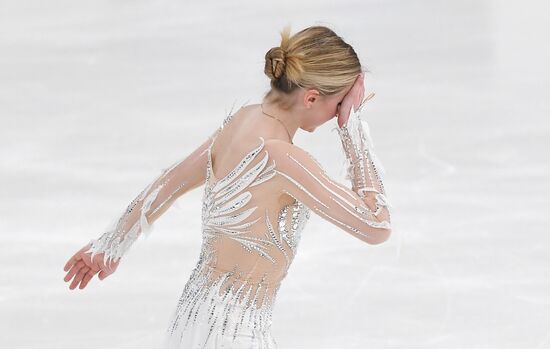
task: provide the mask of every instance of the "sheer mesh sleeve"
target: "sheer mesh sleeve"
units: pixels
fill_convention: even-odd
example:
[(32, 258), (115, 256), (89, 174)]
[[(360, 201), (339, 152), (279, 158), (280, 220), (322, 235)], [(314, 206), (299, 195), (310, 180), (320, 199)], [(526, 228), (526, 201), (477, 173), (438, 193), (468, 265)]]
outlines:
[(364, 104), (364, 100), (358, 109), (350, 111), (350, 116), (346, 124), (339, 129), (339, 134), (345, 155), (348, 161), (348, 174), (347, 179), (351, 180), (351, 189), (329, 177), (320, 164), (311, 154), (296, 146), (277, 147), (283, 150), (274, 150), (277, 174), (283, 179), (282, 191), (301, 202), (320, 216), (358, 238), (370, 244), (377, 244), (387, 240), (391, 232), (390, 217), (382, 181), (376, 168), (372, 145), (369, 141), (366, 122), (360, 119), (360, 113)]
[(343, 151), (347, 160), (347, 179), (351, 180), (352, 190), (358, 194), (364, 201), (374, 207), (372, 211), (375, 216), (382, 217), (389, 222), (390, 221), (388, 206), (391, 206), (387, 199), (379, 169), (383, 168), (374, 151), (374, 146), (370, 136), (368, 123), (361, 117), (364, 105), (370, 96), (367, 96), (360, 105), (356, 111), (352, 109), (348, 121), (341, 128), (337, 128), (342, 145)]
[(146, 186), (129, 204), (119, 217), (111, 223), (108, 229), (98, 238), (90, 241), (91, 246), (85, 253), (91, 253), (91, 259), (98, 253), (105, 252), (104, 257), (105, 264), (117, 261), (122, 257), (141, 234), (148, 235), (152, 228), (153, 222), (165, 212), (179, 196), (203, 184), (206, 178), (207, 152), (213, 138), (229, 121), (233, 114), (226, 116), (221, 125), (209, 138), (189, 155), (182, 160), (177, 161), (168, 168), (163, 169), (156, 179)]

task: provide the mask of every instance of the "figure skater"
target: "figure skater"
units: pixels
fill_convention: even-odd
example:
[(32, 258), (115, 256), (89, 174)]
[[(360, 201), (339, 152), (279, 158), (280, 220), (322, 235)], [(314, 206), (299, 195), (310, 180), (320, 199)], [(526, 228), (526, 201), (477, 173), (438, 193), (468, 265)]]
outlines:
[[(271, 332), (272, 312), (278, 290), (297, 252), (301, 233), (312, 212), (367, 244), (380, 244), (388, 239), (391, 232), (389, 208), (379, 171), (380, 165), (374, 154), (366, 121), (360, 118), (364, 105), (374, 94), (364, 98), (364, 71), (354, 49), (332, 30), (324, 26), (310, 26), (291, 36), (288, 25), (281, 32), (281, 44), (266, 51), (264, 72), (270, 80), (271, 88), (260, 104), (248, 104), (228, 113), (213, 134), (188, 156), (163, 170), (159, 176), (143, 189), (104, 233), (84, 246), (67, 261), (64, 269), (70, 289), (85, 288), (95, 274), (101, 281), (116, 271), (122, 257), (141, 234), (149, 234), (152, 225), (179, 197), (193, 189), (204, 185), (202, 201), (202, 245), (199, 258), (172, 314), (165, 332), (163, 348), (276, 348), (276, 342)], [(318, 161), (304, 149), (293, 144), (292, 140), (298, 128), (310, 132), (333, 118), (337, 119), (337, 130), (346, 162), (348, 186), (329, 177)]]

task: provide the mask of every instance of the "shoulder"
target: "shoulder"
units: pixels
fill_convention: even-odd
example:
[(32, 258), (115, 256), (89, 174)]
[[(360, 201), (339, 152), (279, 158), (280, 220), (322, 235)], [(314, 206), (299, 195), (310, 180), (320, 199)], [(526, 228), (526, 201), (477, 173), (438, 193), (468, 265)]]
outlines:
[(279, 156), (288, 153), (303, 153), (307, 151), (295, 145), (279, 139), (272, 138), (270, 139), (264, 139), (264, 147), (268, 152), (274, 156)]
[(238, 114), (238, 110), (237, 112), (231, 112), (227, 114), (224, 116), (222, 121), (219, 126), (220, 131), (221, 130), (225, 128), (230, 122), (231, 120), (236, 119), (234, 115)]
[(251, 109), (252, 109), (254, 105), (252, 104), (247, 104), (245, 103), (235, 110), (235, 106), (233, 105), (230, 110), (231, 111), (227, 112), (223, 119), (221, 123), (220, 128), (224, 128), (231, 120), (238, 119), (239, 116), (244, 114), (248, 114)]
[(310, 153), (304, 149), (298, 146), (279, 139), (268, 139), (264, 141), (264, 147), (275, 162), (277, 167), (299, 166), (305, 169), (322, 169), (322, 166), (318, 160)]

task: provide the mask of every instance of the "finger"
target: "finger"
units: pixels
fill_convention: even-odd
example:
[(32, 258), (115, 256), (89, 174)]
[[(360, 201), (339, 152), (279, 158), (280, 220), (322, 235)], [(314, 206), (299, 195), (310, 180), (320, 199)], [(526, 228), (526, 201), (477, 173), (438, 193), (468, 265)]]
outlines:
[(109, 258), (106, 265), (106, 269), (105, 270), (109, 273), (111, 273), (113, 269), (113, 259)]
[(349, 115), (351, 108), (351, 104), (348, 99), (348, 101), (343, 102), (340, 109), (341, 113), (341, 116), (346, 120)]
[(93, 265), (97, 266), (98, 270), (106, 270), (110, 269), (110, 264), (112, 260), (111, 256), (106, 256), (104, 251), (100, 253), (95, 256)]
[(66, 263), (64, 267), (64, 271), (65, 271), (69, 270), (71, 266), (79, 260), (81, 260), (83, 255), (81, 252), (88, 250), (91, 245), (91, 243), (88, 243), (73, 255)]
[(74, 289), (82, 279), (84, 276), (89, 270), (89, 268), (87, 267), (83, 267), (77, 274), (70, 286), (70, 289)]
[(357, 105), (358, 107), (361, 103), (362, 102), (365, 90), (364, 82), (362, 78), (359, 80), (360, 82), (358, 97), (358, 101)]
[(102, 280), (114, 273), (120, 261), (119, 259), (119, 261), (111, 263), (111, 268), (107, 269), (101, 270), (98, 276), (101, 280)]
[(81, 259), (80, 252), (81, 251), (77, 251), (66, 263), (64, 267), (64, 271), (68, 271), (73, 264), (77, 262), (77, 261)]
[(82, 270), (82, 267), (74, 276), (74, 277), (70, 282), (69, 287), (71, 290), (74, 289), (77, 283), (77, 279), (79, 274)]
[(108, 258), (107, 263), (103, 263), (100, 271), (98, 275), (98, 279), (102, 280), (113, 273), (114, 273), (120, 262), (119, 258), (115, 263), (112, 258)]
[(88, 283), (93, 277), (96, 273), (95, 271), (91, 270), (89, 270), (85, 275), (79, 287), (81, 289), (85, 288)]
[(102, 269), (96, 264), (92, 264), (90, 267), (90, 269), (97, 273), (98, 272)]
[(93, 255), (95, 256), (90, 255), (90, 266), (93, 270), (98, 271), (102, 269), (104, 267), (103, 262), (103, 257), (102, 259), (103, 253), (99, 253), (97, 254)]
[(99, 270), (100, 269), (98, 265), (97, 267), (97, 258), (92, 258), (91, 254), (89, 253), (82, 253), (82, 259), (86, 265), (90, 268), (95, 270)]
[(85, 266), (84, 262), (82, 261), (80, 261), (73, 265), (73, 266), (64, 278), (64, 281), (68, 282), (81, 268)]
[(346, 124), (347, 120), (348, 120), (351, 108), (351, 106), (347, 106), (347, 105), (342, 108), (340, 120), (339, 119), (341, 126), (345, 124)]
[(358, 106), (360, 101), (361, 90), (361, 86), (356, 84), (351, 92), (350, 97), (350, 110), (352, 105), (355, 108), (353, 109), (357, 109)]
[(105, 279), (108, 275), (109, 275), (107, 271), (103, 270), (99, 272), (98, 277), (101, 280)]
[(359, 87), (363, 84), (363, 80), (361, 74), (359, 75), (358, 76), (355, 82), (355, 86), (353, 87)]
[(338, 117), (337, 123), (339, 128), (342, 128), (343, 124), (342, 118), (340, 117)]
[(109, 273), (109, 274), (114, 272), (118, 266), (119, 262), (120, 264), (120, 259), (119, 259), (115, 261), (113, 259), (109, 259), (109, 261), (108, 265), (107, 270)]
[(111, 269), (111, 258), (107, 258), (106, 260), (103, 258), (100, 259), (102, 260), (98, 262), (99, 270), (102, 271), (110, 271)]
[(81, 261), (79, 261), (71, 267), (71, 268), (64, 278), (65, 281), (69, 281), (85, 264)]

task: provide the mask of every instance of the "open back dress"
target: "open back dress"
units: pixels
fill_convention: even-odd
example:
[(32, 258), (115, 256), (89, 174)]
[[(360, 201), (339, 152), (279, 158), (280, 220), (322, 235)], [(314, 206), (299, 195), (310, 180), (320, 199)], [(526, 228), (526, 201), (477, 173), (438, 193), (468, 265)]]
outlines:
[(356, 110), (352, 109), (347, 123), (337, 130), (348, 162), (347, 175), (351, 185), (344, 185), (329, 177), (317, 160), (302, 148), (278, 139), (266, 139), (258, 134), (239, 138), (239, 146), (225, 153), (236, 159), (224, 168), (215, 168), (220, 160), (211, 152), (220, 133), (228, 133), (224, 139), (234, 139), (241, 125), (231, 112), (226, 116), (218, 129), (197, 149), (182, 160), (163, 170), (159, 176), (140, 192), (108, 230), (96, 239), (92, 239), (89, 254), (104, 252), (105, 263), (119, 260), (142, 233), (150, 233), (153, 221), (164, 213), (178, 197), (194, 188), (204, 185), (202, 201), (202, 244), (199, 258), (169, 320), (161, 348), (276, 348), (277, 344), (271, 332), (272, 314), (278, 290), (297, 252), (301, 233), (312, 212), (368, 244), (377, 244), (386, 240), (391, 232), (389, 207), (377, 167), (381, 167), (374, 155), (366, 121), (360, 118), (364, 100)]

